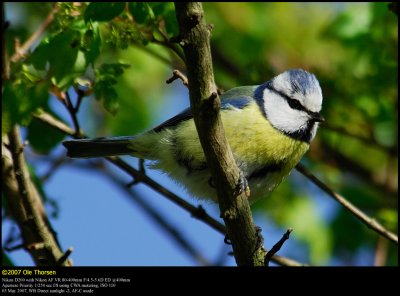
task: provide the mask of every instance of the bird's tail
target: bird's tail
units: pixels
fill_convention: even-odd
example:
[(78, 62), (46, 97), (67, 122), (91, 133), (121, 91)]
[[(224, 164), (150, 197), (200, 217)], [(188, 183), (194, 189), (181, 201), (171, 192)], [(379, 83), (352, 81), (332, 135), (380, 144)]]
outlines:
[(132, 145), (132, 141), (136, 138), (133, 136), (128, 137), (106, 137), (90, 139), (84, 139), (68, 140), (61, 143), (66, 147), (68, 156), (74, 158), (81, 158), (100, 157), (120, 155), (128, 155), (134, 152), (130, 146)]

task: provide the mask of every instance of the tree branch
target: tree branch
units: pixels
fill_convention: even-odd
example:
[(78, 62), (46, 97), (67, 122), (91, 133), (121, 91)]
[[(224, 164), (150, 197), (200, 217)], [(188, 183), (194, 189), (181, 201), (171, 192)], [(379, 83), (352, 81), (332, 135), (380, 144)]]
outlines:
[(47, 28), (52, 22), (54, 20), (54, 16), (55, 14), (58, 10), (58, 5), (54, 4), (53, 8), (51, 10), (44, 21), (43, 22), (35, 32), (29, 37), (21, 47), (19, 47), (17, 51), (12, 55), (10, 59), (12, 62), (16, 62), (26, 54), (31, 47), (37, 40), (43, 34)]
[(168, 48), (178, 56), (183, 62), (185, 61), (185, 57), (181, 51), (180, 51), (179, 47), (168, 39), (169, 38), (159, 30), (159, 32), (163, 37), (164, 40), (161, 41), (156, 39), (153, 35), (153, 37), (150, 41), (156, 44), (167, 47)]
[[(196, 207), (187, 202), (139, 171), (133, 168), (118, 157), (108, 157), (107, 160), (108, 161), (121, 169), (138, 181), (144, 183), (148, 186), (162, 195), (187, 211), (195, 218), (210, 226), (212, 228), (224, 235), (226, 234), (225, 226), (207, 214), (207, 212), (200, 206)], [(50, 126), (64, 133), (73, 137), (76, 137), (74, 130), (48, 113), (43, 112), (41, 113), (34, 113), (33, 117)], [(274, 255), (271, 259), (271, 261), (284, 266), (304, 266), (306, 265), (292, 259)], [(82, 133), (81, 138), (86, 137)]]
[(108, 168), (104, 166), (100, 167), (105, 176), (110, 180), (120, 189), (125, 192), (130, 199), (142, 208), (145, 213), (154, 221), (160, 226), (160, 228), (170, 235), (173, 239), (182, 249), (185, 252), (197, 262), (202, 265), (208, 266), (210, 263), (190, 242), (183, 234), (178, 231), (176, 227), (172, 224), (160, 213), (154, 209), (152, 207), (147, 200), (138, 195), (136, 192), (126, 186), (126, 183)]
[(175, 2), (176, 14), (180, 32), (181, 42), (185, 55), (189, 85), (191, 108), (199, 137), (217, 192), (221, 214), (227, 227), (227, 233), (232, 243), (236, 261), (238, 265), (246, 265), (251, 266), (263, 264), (263, 254), (253, 221), (247, 197), (245, 192), (238, 192), (237, 188), (242, 180), (241, 174), (236, 164), (232, 153), (224, 134), (222, 123), (219, 111), (220, 107), (220, 102), (214, 80), (209, 40), (210, 33), (203, 18), (204, 14), (201, 3), (197, 2), (191, 2), (187, 3)]
[[(36, 265), (41, 266), (56, 266), (63, 254), (49, 223), (41, 198), (29, 175), (23, 151), (23, 146), (21, 142), (18, 127), (13, 127), (7, 136), (6, 142), (3, 142), (2, 151), (2, 173), (5, 196), (10, 210), (21, 231), (23, 239), (23, 244), (32, 257)], [(64, 260), (61, 265), (70, 267), (71, 263), (69, 260)]]
[(331, 189), (310, 172), (300, 163), (295, 168), (309, 179), (316, 185), (330, 196), (332, 197), (342, 205), (349, 211), (357, 218), (371, 229), (384, 237), (397, 244), (398, 244), (398, 236), (388, 230), (373, 218), (370, 217), (363, 212), (342, 196), (338, 194)]
[(76, 135), (79, 136), (81, 133), (81, 131), (79, 123), (77, 116), (77, 113), (79, 109), (79, 107), (83, 97), (83, 94), (78, 94), (78, 98), (77, 102), (76, 107), (73, 106), (72, 101), (68, 92), (67, 90), (65, 93), (65, 96), (66, 100), (62, 101), (65, 103), (65, 107), (66, 107), (72, 119), (75, 130)]
[[(124, 171), (138, 182), (142, 182), (144, 183), (179, 206), (191, 213), (193, 217), (199, 219), (221, 233), (225, 234), (225, 227), (206, 213), (202, 208), (195, 207), (161, 185), (132, 167), (120, 158), (118, 157), (106, 157), (106, 160), (118, 167)], [(76, 138), (86, 138), (84, 134), (78, 137), (75, 133), (75, 131), (65, 124), (47, 113), (42, 112), (40, 113), (34, 113), (33, 117), (50, 126), (64, 133)]]
[(264, 261), (265, 266), (269, 266), (269, 263), (273, 255), (279, 251), (287, 239), (289, 239), (290, 233), (294, 230), (291, 228), (289, 228), (279, 241), (274, 245), (270, 251), (269, 250), (265, 256)]
[[(31, 255), (37, 266), (53, 266), (58, 265), (69, 266), (73, 265), (70, 260), (59, 261), (63, 254), (55, 233), (51, 226), (50, 222), (45, 211), (42, 199), (31, 179), (30, 176), (23, 151), (24, 147), (21, 142), (18, 126), (14, 126), (8, 134), (2, 138), (2, 176), (4, 188), (4, 195), (7, 200), (8, 207), (15, 221), (19, 225), (23, 240), (23, 245)], [(2, 35), (2, 47), (4, 60), (2, 64), (2, 78), (8, 81), (10, 72), (7, 58), (7, 51), (5, 41), (5, 31), (6, 27), (4, 21), (5, 12), (4, 3), (2, 3), (2, 26), (4, 31)], [(30, 38), (23, 49), (31, 46), (36, 38)]]

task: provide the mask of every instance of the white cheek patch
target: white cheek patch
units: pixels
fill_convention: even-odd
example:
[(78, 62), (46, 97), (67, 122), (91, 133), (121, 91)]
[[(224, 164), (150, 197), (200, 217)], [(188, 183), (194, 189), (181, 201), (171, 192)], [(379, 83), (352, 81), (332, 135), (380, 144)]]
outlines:
[(273, 126), (277, 129), (288, 133), (292, 133), (306, 128), (309, 118), (306, 112), (294, 109), (291, 108), (286, 101), (286, 100), (279, 95), (265, 88), (264, 93), (264, 106), (267, 117), (271, 124)]

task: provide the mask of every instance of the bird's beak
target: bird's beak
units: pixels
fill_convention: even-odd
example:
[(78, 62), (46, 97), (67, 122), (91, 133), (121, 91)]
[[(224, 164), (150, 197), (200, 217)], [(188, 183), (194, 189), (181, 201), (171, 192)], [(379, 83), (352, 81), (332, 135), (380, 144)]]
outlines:
[(324, 122), (325, 120), (325, 118), (318, 112), (315, 112), (311, 113), (311, 120), (314, 122)]

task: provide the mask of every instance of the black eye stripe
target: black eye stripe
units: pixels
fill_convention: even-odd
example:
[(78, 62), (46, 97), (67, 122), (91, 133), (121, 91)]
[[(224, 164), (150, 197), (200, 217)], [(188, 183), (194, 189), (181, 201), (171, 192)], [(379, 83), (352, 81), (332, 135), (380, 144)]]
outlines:
[(311, 111), (305, 108), (298, 100), (290, 98), (290, 97), (283, 93), (275, 89), (270, 85), (266, 87), (268, 88), (268, 89), (286, 99), (286, 100), (291, 108), (294, 109), (301, 111), (303, 111), (307, 113), (311, 113)]
[(298, 100), (293, 99), (289, 98), (287, 98), (287, 101), (289, 105), (291, 108), (303, 111), (304, 111), (308, 112), (307, 111), (301, 104)]

